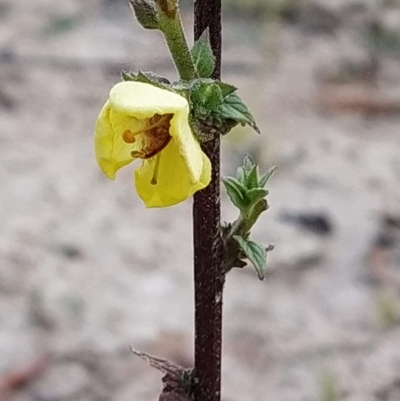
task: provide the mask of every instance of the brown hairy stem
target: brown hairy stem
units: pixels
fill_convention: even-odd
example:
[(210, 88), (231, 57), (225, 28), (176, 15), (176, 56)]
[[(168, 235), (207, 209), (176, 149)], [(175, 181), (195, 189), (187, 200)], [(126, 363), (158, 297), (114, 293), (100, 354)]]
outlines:
[[(194, 262), (195, 296), (195, 382), (193, 393), (195, 401), (220, 401), (221, 373), (222, 302), (222, 297), (224, 278), (222, 271), (222, 245), (220, 225), (220, 139), (218, 135), (210, 141), (202, 144), (202, 148), (212, 162), (212, 179), (210, 185), (203, 190), (196, 193), (194, 197), (193, 214), (194, 238)], [(221, 0), (195, 0), (195, 22), (194, 35), (196, 41), (208, 27), (210, 42), (216, 61), (213, 78), (220, 78), (221, 60)]]

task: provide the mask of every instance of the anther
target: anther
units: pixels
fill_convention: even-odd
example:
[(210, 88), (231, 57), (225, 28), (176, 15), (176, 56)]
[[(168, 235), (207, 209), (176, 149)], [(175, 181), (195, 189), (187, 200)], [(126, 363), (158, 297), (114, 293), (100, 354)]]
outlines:
[(122, 135), (122, 138), (125, 143), (134, 143), (136, 141), (135, 136), (138, 135), (134, 133), (130, 130), (125, 130)]
[(155, 128), (157, 129), (167, 122), (168, 122), (169, 116), (167, 113), (166, 115), (162, 115), (156, 122), (148, 126), (137, 131), (133, 132), (129, 129), (124, 131), (122, 134), (122, 138), (124, 142), (129, 143), (134, 143), (136, 139), (135, 140), (135, 136), (148, 132)]
[(145, 158), (146, 154), (144, 151), (138, 150), (134, 150), (130, 152), (131, 156), (134, 158)]

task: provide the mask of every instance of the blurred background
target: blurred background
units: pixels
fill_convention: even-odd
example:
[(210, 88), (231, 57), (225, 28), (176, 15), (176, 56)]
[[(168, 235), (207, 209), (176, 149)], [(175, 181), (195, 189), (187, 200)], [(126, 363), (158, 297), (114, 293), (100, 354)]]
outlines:
[[(232, 175), (247, 153), (265, 169), (277, 164), (278, 170), (270, 183), (270, 210), (262, 217), (253, 234), (258, 241), (276, 244), (268, 259), (268, 275), (261, 283), (251, 267), (231, 272), (226, 283), (224, 326), (223, 401), (399, 401), (400, 393), (400, 0), (224, 0), (223, 57), (223, 79), (239, 87), (239, 95), (247, 101), (262, 131), (261, 136), (241, 127), (223, 141), (223, 174)], [(176, 76), (161, 35), (138, 27), (125, 0), (0, 0), (0, 397), (2, 401), (156, 401), (161, 387), (160, 374), (130, 353), (129, 346), (190, 366), (193, 362), (193, 310), (191, 201), (166, 210), (145, 210), (132, 187), (132, 166), (122, 169), (115, 182), (108, 181), (96, 166), (93, 151), (93, 128), (98, 113), (121, 70), (153, 70), (174, 80)], [(188, 33), (192, 39), (192, 0), (181, 4)], [(235, 211), (222, 193), (224, 219), (235, 219)]]

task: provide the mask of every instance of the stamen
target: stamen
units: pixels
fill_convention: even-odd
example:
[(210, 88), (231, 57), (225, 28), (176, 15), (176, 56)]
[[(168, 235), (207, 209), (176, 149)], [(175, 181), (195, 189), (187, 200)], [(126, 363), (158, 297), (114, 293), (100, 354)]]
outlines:
[(134, 158), (145, 158), (146, 154), (144, 151), (140, 150), (134, 150), (130, 152), (131, 156)]
[(163, 125), (167, 122), (169, 118), (168, 114), (164, 115), (162, 115), (160, 119), (153, 124), (137, 131), (132, 132), (131, 130), (125, 130), (122, 135), (122, 138), (124, 142), (129, 143), (134, 143), (136, 139), (135, 138), (137, 135), (145, 133), (155, 128), (159, 127)]
[(159, 169), (160, 163), (161, 155), (159, 152), (156, 157), (154, 171), (153, 170), (153, 175), (151, 179), (151, 185), (156, 185), (158, 181), (157, 182)]

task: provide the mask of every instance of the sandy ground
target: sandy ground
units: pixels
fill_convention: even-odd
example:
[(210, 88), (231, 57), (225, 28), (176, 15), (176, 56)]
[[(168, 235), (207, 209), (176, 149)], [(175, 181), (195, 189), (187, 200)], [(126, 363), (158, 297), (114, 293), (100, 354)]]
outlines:
[[(160, 376), (129, 352), (129, 345), (188, 366), (192, 364), (193, 300), (190, 202), (165, 210), (145, 210), (132, 188), (132, 167), (122, 170), (114, 183), (106, 179), (96, 166), (93, 151), (93, 126), (97, 115), (121, 69), (153, 69), (174, 79), (174, 72), (160, 35), (139, 29), (124, 2), (31, 0), (0, 2), (0, 206), (0, 384), (4, 401), (155, 400), (160, 389)], [(265, 168), (277, 163), (279, 169), (270, 186), (270, 210), (255, 229), (254, 237), (277, 248), (269, 255), (267, 280), (259, 283), (252, 268), (231, 272), (226, 283), (224, 326), (223, 399), (229, 401), (277, 400), (282, 401), (400, 401), (399, 230), (391, 228), (392, 246), (374, 247), (377, 234), (388, 234), (381, 215), (400, 216), (400, 122), (399, 111), (400, 65), (396, 58), (378, 53), (379, 69), (372, 80), (348, 84), (328, 84), (320, 77), (338, 69), (345, 60), (366, 64), (371, 54), (355, 26), (377, 10), (377, 2), (369, 2), (367, 11), (349, 16), (342, 13), (334, 32), (310, 34), (308, 21), (293, 25), (278, 22), (259, 24), (248, 20), (226, 19), (224, 29), (224, 78), (239, 87), (241, 96), (250, 103), (263, 133), (260, 137), (241, 129), (224, 143), (223, 172), (231, 175), (245, 153), (250, 153)], [(332, 235), (320, 236), (282, 219), (282, 213), (311, 213), (320, 213), (331, 221)], [(17, 374), (30, 378), (25, 386), (5, 391)], [(236, 215), (223, 193), (223, 215), (228, 220)], [(344, 7), (342, 2), (331, 1), (333, 9)], [(191, 27), (189, 12), (184, 21)]]

